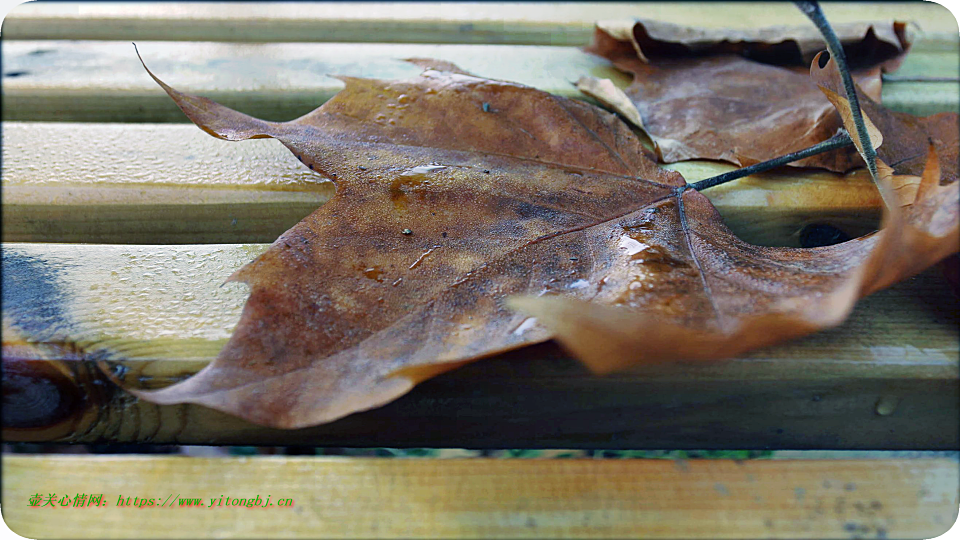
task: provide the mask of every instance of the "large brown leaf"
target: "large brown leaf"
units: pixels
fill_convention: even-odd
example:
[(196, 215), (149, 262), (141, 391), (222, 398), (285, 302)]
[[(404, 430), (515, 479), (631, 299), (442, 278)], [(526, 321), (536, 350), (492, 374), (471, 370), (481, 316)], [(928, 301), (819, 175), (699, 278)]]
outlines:
[[(833, 135), (841, 125), (838, 115), (806, 73), (811, 54), (824, 46), (813, 25), (794, 28), (776, 27), (751, 31), (705, 30), (649, 21), (622, 23), (598, 23), (593, 44), (586, 50), (610, 59), (616, 67), (633, 75), (634, 81), (625, 91), (593, 79), (583, 77), (577, 84), (582, 91), (608, 105), (648, 133), (662, 162), (707, 158), (747, 165), (806, 148)], [(852, 57), (864, 60), (855, 75), (868, 94), (879, 101), (881, 86), (881, 68), (888, 71), (898, 65), (909, 45), (903, 23), (871, 24), (864, 23), (837, 27)], [(795, 166), (819, 167), (842, 172), (863, 164), (854, 150), (845, 148), (795, 162)]]
[(209, 133), (228, 140), (275, 136), (307, 166), (336, 181), (336, 197), (280, 237), (266, 252), (232, 276), (251, 285), (251, 294), (235, 332), (218, 358), (196, 376), (160, 391), (134, 393), (157, 403), (196, 402), (272, 426), (292, 428), (325, 422), (393, 400), (426, 378), (484, 356), (549, 339), (552, 335), (536, 320), (506, 307), (508, 296), (561, 295), (588, 305), (628, 306), (650, 314), (649, 332), (687, 343), (709, 334), (725, 339), (747, 319), (765, 343), (812, 331), (814, 314), (830, 323), (843, 319), (855, 294), (849, 279), (875, 244), (869, 240), (815, 250), (762, 248), (736, 240), (704, 195), (686, 189), (681, 175), (661, 170), (648, 158), (631, 130), (613, 115), (592, 106), (510, 83), (429, 69), (413, 80), (394, 82), (345, 78), (346, 89), (316, 111), (288, 123), (265, 122), (160, 84), (192, 120)]
[(615, 264), (606, 254), (598, 261), (586, 249), (609, 219), (626, 218), (670, 197), (685, 182), (678, 174), (660, 170), (644, 153), (633, 133), (616, 117), (597, 108), (510, 83), (430, 70), (412, 81), (390, 82), (345, 78), (346, 88), (321, 108), (293, 122), (275, 123), (255, 119), (201, 98), (182, 94), (158, 81), (192, 120), (211, 135), (230, 140), (275, 136), (306, 165), (337, 182), (336, 197), (279, 238), (268, 251), (232, 276), (251, 285), (251, 294), (234, 335), (216, 361), (189, 380), (160, 391), (138, 394), (160, 403), (194, 402), (225, 410), (257, 422), (286, 428), (317, 424), (390, 401), (408, 391), (416, 382), (472, 359), (548, 339), (548, 332), (501, 304), (505, 296), (563, 288), (586, 299), (593, 295), (587, 284), (596, 268)]

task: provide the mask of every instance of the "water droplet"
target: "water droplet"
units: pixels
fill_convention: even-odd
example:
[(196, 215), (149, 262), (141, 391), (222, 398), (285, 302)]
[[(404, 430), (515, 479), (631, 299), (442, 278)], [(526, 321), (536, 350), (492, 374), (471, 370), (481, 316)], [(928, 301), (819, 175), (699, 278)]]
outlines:
[(603, 289), (607, 282), (608, 277), (606, 276), (599, 280), (597, 288), (597, 293), (599, 294)]
[(882, 396), (877, 402), (875, 408), (876, 414), (880, 416), (888, 416), (894, 413), (901, 400), (898, 396)]
[(420, 176), (446, 168), (446, 166), (440, 165), (423, 165), (414, 167), (408, 170), (401, 173), (400, 177), (413, 176)]
[(374, 280), (378, 282), (383, 282), (382, 274), (384, 273), (382, 269), (376, 266), (372, 266), (364, 269), (362, 274), (369, 279)]
[(390, 195), (395, 208), (399, 212), (405, 210), (408, 203), (408, 192), (422, 184), (430, 184), (427, 174), (447, 167), (439, 165), (424, 165), (414, 167), (403, 172), (396, 177), (391, 184), (390, 189)]
[(633, 256), (649, 248), (650, 246), (641, 242), (630, 236), (625, 235), (620, 238), (618, 245), (618, 249), (625, 251), (628, 256)]
[(419, 256), (409, 267), (410, 271), (414, 269), (422, 263), (426, 258), (428, 256), (435, 250), (442, 246), (436, 245), (430, 248)]
[(520, 335), (526, 332), (532, 328), (536, 325), (538, 319), (531, 317), (523, 320), (517, 328), (513, 330), (512, 335)]

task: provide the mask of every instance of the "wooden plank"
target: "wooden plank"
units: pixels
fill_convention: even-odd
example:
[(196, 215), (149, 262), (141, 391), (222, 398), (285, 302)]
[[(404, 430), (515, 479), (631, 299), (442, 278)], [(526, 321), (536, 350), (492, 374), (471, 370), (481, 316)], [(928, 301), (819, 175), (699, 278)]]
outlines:
[[(327, 76), (333, 74), (390, 79), (414, 77), (420, 69), (400, 59), (414, 57), (430, 57), (448, 60), (471, 72), (487, 77), (515, 81), (563, 96), (582, 97), (572, 83), (584, 75), (611, 79), (624, 87), (629, 79), (601, 58), (571, 47), (480, 45), (435, 45), (348, 43), (316, 44), (269, 43), (265, 44), (157, 42), (137, 42), (147, 63), (158, 76), (182, 91), (203, 95), (249, 114), (272, 120), (292, 119), (313, 110), (342, 89), (342, 82)], [(129, 42), (12, 41), (4, 43), (3, 110), (5, 120), (55, 121), (185, 122), (183, 114), (142, 69)], [(960, 83), (886, 82), (882, 101), (892, 109), (919, 115), (960, 110)], [(906, 76), (957, 76), (958, 48), (947, 48), (909, 54), (899, 74)]]
[(10, 398), (5, 440), (92, 442), (120, 441), (195, 444), (298, 444), (340, 446), (663, 448), (820, 448), (957, 449), (960, 347), (954, 298), (936, 269), (863, 300), (843, 326), (783, 345), (755, 351), (737, 360), (704, 364), (679, 363), (639, 367), (610, 377), (595, 377), (551, 344), (528, 348), (466, 366), (422, 384), (405, 397), (382, 408), (354, 415), (331, 424), (296, 431), (268, 430), (198, 406), (156, 406), (135, 400), (109, 383), (92, 361), (108, 360), (129, 385), (154, 388), (194, 374), (217, 355), (237, 322), (246, 293), (241, 284), (221, 282), (234, 270), (263, 250), (264, 245), (120, 246), (46, 244), (4, 244), (3, 249), (4, 366)]
[[(12, 530), (27, 537), (124, 538), (145, 534), (159, 538), (281, 536), (299, 538), (768, 538), (933, 538), (949, 529), (955, 519), (958, 502), (958, 464), (956, 458), (837, 460), (687, 460), (624, 460), (410, 459), (269, 457), (239, 458), (4, 456), (4, 519)], [(102, 494), (100, 506), (81, 508), (30, 508), (28, 499), (38, 493), (43, 503), (51, 495)], [(259, 497), (264, 505), (269, 494), (272, 507), (228, 506), (227, 499)], [(179, 507), (177, 499), (202, 497), (205, 507)], [(129, 497), (131, 506), (118, 506), (119, 499)], [(278, 506), (280, 499), (292, 499), (292, 506)], [(224, 506), (209, 506), (223, 496)]]
[(189, 125), (65, 124), (29, 124), (3, 123), (3, 240), (8, 241), (166, 243), (190, 243), (271, 242), (331, 197), (335, 190), (332, 184), (299, 163), (276, 141), (255, 140), (248, 144), (226, 144)]
[[(568, 47), (522, 47), (464, 45), (340, 44), (260, 44), (137, 42), (151, 70), (183, 91), (201, 93), (226, 105), (270, 119), (291, 119), (313, 110), (341, 89), (344, 83), (327, 75), (345, 75), (391, 79), (415, 77), (421, 69), (401, 59), (413, 57), (441, 58), (460, 64), (462, 68), (493, 78), (509, 79), (569, 96), (579, 94), (573, 84), (581, 75), (616, 76), (617, 72), (602, 59)], [(12, 42), (4, 46), (5, 73), (22, 73), (16, 77), (4, 76), (4, 117), (11, 120), (180, 121), (185, 121), (183, 115), (161, 89), (145, 74), (129, 43), (117, 42)]]
[[(270, 242), (333, 196), (334, 185), (305, 167), (275, 140), (251, 140), (239, 144), (217, 140), (191, 125), (155, 124), (7, 123), (3, 124), (2, 220), (4, 241), (49, 242), (158, 243), (235, 243)], [(757, 244), (799, 246), (800, 232), (810, 225), (831, 225), (854, 237), (876, 228), (880, 202), (872, 183), (863, 175), (844, 176), (806, 170), (786, 169), (745, 179), (707, 191), (733, 230), (744, 239)], [(733, 169), (733, 166), (700, 160), (668, 166), (695, 181)]]
[[(149, 40), (286, 42), (303, 41), (330, 41), (418, 43), (483, 43), (581, 46), (589, 42), (595, 20), (645, 18), (698, 26), (742, 28), (763, 25), (810, 24), (793, 6), (780, 3), (732, 3), (698, 2), (671, 3), (581, 2), (559, 3), (416, 3), (401, 5), (386, 3), (273, 3), (269, 6), (246, 3), (64, 3), (19, 5), (8, 15), (3, 29), (6, 39), (40, 39)], [(872, 19), (911, 19), (927, 32), (957, 37), (957, 23), (946, 8), (932, 3), (830, 3), (823, 6), (828, 17), (835, 23)]]

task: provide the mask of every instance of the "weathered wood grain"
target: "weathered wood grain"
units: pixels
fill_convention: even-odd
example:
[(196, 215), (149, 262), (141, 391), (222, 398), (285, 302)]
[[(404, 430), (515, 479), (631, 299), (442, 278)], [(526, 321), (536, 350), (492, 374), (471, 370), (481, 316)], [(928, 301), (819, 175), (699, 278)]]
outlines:
[[(514, 81), (567, 97), (582, 98), (572, 83), (584, 75), (611, 79), (624, 87), (630, 80), (601, 58), (572, 47), (536, 46), (339, 43), (277, 43), (137, 42), (147, 64), (162, 79), (182, 91), (202, 95), (249, 114), (271, 120), (287, 120), (303, 115), (322, 104), (342, 88), (342, 82), (327, 75), (345, 75), (389, 79), (414, 77), (420, 69), (401, 60), (413, 57), (430, 57), (452, 61), (464, 69), (481, 76)], [(3, 114), (7, 121), (185, 122), (183, 114), (144, 71), (129, 42), (84, 41), (12, 41), (4, 43)], [(883, 103), (892, 109), (919, 115), (960, 110), (959, 83), (888, 82), (883, 89)], [(928, 52), (919, 49), (909, 54), (898, 76), (957, 76), (958, 47), (945, 45)]]
[[(863, 300), (844, 326), (783, 345), (757, 351), (730, 362), (644, 366), (610, 377), (595, 377), (552, 345), (529, 348), (478, 362), (428, 381), (393, 404), (319, 427), (293, 431), (267, 430), (200, 406), (152, 406), (116, 389), (92, 363), (101, 359), (129, 384), (150, 388), (165, 385), (195, 373), (216, 356), (237, 321), (246, 293), (241, 284), (220, 285), (231, 272), (263, 250), (265, 245), (149, 246), (113, 246), (46, 244), (4, 244), (3, 253), (4, 360), (9, 373), (18, 373), (17, 389), (6, 394), (22, 396), (20, 419), (3, 431), (6, 440), (96, 442), (116, 441), (197, 444), (292, 444), (364, 446), (656, 448), (960, 448), (957, 429), (960, 349), (956, 300), (935, 270)], [(876, 408), (881, 401), (897, 405), (884, 415)], [(75, 405), (66, 412), (56, 407), (67, 400)]]
[[(27, 537), (122, 538), (144, 535), (160, 538), (281, 536), (296, 538), (638, 538), (932, 538), (948, 530), (956, 517), (958, 469), (957, 459), (759, 460), (736, 462), (729, 460), (557, 460), (314, 458), (235, 458), (8, 456), (3, 461), (4, 518), (12, 530)], [(103, 506), (80, 508), (30, 508), (27, 500), (38, 492), (44, 502), (50, 495), (102, 494)], [(211, 506), (211, 499), (260, 498), (264, 505), (269, 494), (272, 507)], [(177, 498), (203, 498), (204, 508), (179, 507)], [(118, 507), (118, 499), (129, 497), (131, 506)], [(137, 508), (141, 497), (155, 505)], [(292, 506), (278, 506), (280, 499), (292, 499)]]
[[(145, 124), (25, 123), (7, 122), (3, 124), (2, 218), (4, 242), (92, 242), (145, 244), (270, 242), (325, 202), (335, 191), (333, 184), (306, 168), (275, 140), (255, 140), (236, 143), (217, 140), (191, 125)], [(831, 225), (854, 237), (876, 228), (881, 204), (874, 188), (865, 176), (844, 177), (826, 172), (786, 169), (744, 179), (707, 191), (731, 228), (745, 240), (762, 245), (799, 245), (801, 231), (812, 225)], [(732, 166), (706, 160), (669, 165), (692, 182), (731, 170)]]
[[(183, 91), (203, 94), (233, 108), (268, 119), (288, 120), (306, 113), (322, 104), (344, 86), (342, 82), (328, 75), (346, 75), (389, 79), (414, 77), (422, 70), (401, 60), (413, 57), (442, 58), (483, 76), (511, 80), (569, 96), (580, 94), (572, 83), (585, 74), (608, 77), (619, 75), (605, 60), (570, 47), (475, 45), (429, 45), (349, 43), (313, 44), (172, 43), (138, 41), (138, 46), (151, 70)], [(14, 41), (4, 46), (5, 73), (20, 73), (16, 77), (4, 76), (4, 115), (9, 120), (98, 121), (146, 122), (151, 121), (185, 121), (183, 114), (145, 73), (129, 42)]]
[[(472, 43), (584, 46), (591, 38), (594, 20), (648, 18), (681, 24), (715, 28), (745, 28), (753, 26), (810, 24), (792, 5), (774, 2), (745, 2), (732, 5), (714, 2), (631, 3), (623, 2), (556, 2), (547, 9), (535, 3), (457, 3), (445, 2), (398, 4), (388, 3), (273, 3), (269, 6), (246, 3), (67, 3), (19, 5), (7, 16), (4, 32), (7, 39), (168, 40), (188, 41), (319, 42)], [(946, 8), (932, 3), (874, 2), (843, 3), (831, 1), (823, 9), (833, 22), (892, 19), (911, 19), (927, 32), (957, 38), (957, 23)]]
[(192, 126), (121, 124), (28, 124), (4, 123), (2, 189), (4, 241), (163, 243), (271, 242), (334, 194), (333, 184), (304, 167), (275, 141), (255, 141), (250, 145), (225, 144)]

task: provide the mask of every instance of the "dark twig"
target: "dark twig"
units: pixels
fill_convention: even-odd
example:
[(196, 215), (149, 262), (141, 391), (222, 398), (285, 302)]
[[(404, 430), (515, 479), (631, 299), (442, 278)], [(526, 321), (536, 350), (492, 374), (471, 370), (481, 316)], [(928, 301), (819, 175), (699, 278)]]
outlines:
[(827, 44), (827, 50), (836, 63), (843, 80), (845, 93), (851, 106), (851, 111), (867, 167), (875, 183), (879, 184), (879, 180), (876, 162), (877, 158), (875, 150), (871, 142), (862, 116), (858, 98), (840, 41), (827, 20), (816, 0), (794, 0), (797, 6), (817, 27), (823, 35)]
[(685, 188), (699, 191), (741, 178), (749, 175), (766, 171), (802, 159), (832, 150), (848, 146), (853, 144), (847, 132), (841, 129), (837, 134), (827, 140), (805, 149), (746, 167), (728, 172), (690, 184)]

